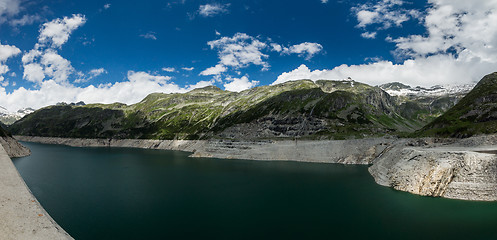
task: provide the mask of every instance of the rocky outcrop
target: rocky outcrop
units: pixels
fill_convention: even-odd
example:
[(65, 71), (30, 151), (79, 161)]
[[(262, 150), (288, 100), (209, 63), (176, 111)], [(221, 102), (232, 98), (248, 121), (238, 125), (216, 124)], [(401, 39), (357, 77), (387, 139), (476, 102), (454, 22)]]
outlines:
[(6, 131), (0, 126), (0, 144), (5, 150), (9, 156), (10, 157), (21, 157), (30, 155), (30, 150), (19, 143), (14, 139), (12, 138), (11, 134)]
[(31, 151), (27, 148), (18, 142), (18, 141), (11, 137), (0, 137), (0, 144), (5, 150), (9, 156), (10, 157), (20, 157), (27, 156), (31, 154)]
[(476, 145), (476, 143), (488, 142), (487, 137), (479, 137), (472, 140), (454, 141), (444, 141), (449, 143), (437, 143), (436, 139), (427, 139), (431, 144), (424, 146), (414, 146), (413, 142), (405, 141), (400, 141), (395, 144), (379, 158), (374, 161), (369, 171), (378, 184), (391, 187), (395, 189), (425, 196), (441, 197), (468, 200), (497, 201), (497, 155), (487, 152), (497, 148), (491, 145)]

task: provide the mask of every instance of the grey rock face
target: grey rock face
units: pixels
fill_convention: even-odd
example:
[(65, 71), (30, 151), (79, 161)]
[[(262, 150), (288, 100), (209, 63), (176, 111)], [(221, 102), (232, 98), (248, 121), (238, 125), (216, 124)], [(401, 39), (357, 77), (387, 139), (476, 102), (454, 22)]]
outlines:
[(423, 147), (413, 147), (407, 145), (416, 145), (406, 141), (397, 143), (385, 153), (382, 157), (375, 160), (369, 171), (378, 184), (391, 187), (395, 189), (425, 196), (441, 197), (468, 200), (497, 201), (497, 155), (479, 151), (495, 149), (493, 145), (474, 145), (478, 143), (485, 142), (484, 137), (474, 138), (473, 145), (470, 140), (456, 141), (449, 144), (435, 144), (433, 139), (427, 141), (432, 143)]
[(0, 143), (3, 147), (9, 156), (10, 157), (20, 157), (27, 156), (31, 154), (31, 151), (15, 140), (14, 138), (10, 137), (0, 137)]

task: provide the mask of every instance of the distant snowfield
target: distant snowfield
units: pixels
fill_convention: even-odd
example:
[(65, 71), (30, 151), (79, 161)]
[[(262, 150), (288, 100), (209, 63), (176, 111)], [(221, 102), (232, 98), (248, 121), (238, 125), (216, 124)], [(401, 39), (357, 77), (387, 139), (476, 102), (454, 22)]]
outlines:
[(451, 94), (449, 95), (460, 93), (466, 93), (474, 88), (475, 84), (465, 84), (463, 85), (445, 85), (441, 86), (439, 85), (428, 88), (418, 87), (411, 87), (399, 89), (391, 89), (381, 88), (384, 90), (391, 96), (407, 96), (411, 95), (428, 96), (439, 96), (446, 95)]

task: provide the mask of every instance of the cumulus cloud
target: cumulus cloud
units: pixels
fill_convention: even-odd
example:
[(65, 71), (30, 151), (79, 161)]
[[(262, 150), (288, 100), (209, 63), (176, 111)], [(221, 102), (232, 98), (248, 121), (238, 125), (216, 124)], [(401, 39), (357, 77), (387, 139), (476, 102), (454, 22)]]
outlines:
[(328, 0), (321, 0), (321, 4), (322, 3), (324, 4), (328, 2)]
[(479, 0), (470, 2), (459, 0), (455, 1), (435, 0), (431, 0), (432, 7), (428, 9), (426, 17), (424, 20), (424, 25), (427, 30), (427, 34), (423, 35), (412, 35), (392, 40), (396, 43), (397, 49), (403, 54), (410, 56), (423, 56), (440, 53), (456, 52), (461, 60), (468, 60), (472, 58), (477, 58), (483, 61), (497, 62), (497, 0)]
[(2, 63), (6, 61), (10, 58), (17, 55), (21, 52), (20, 49), (15, 46), (11, 45), (2, 45), (0, 41), (0, 63)]
[(214, 75), (218, 75), (222, 73), (227, 71), (227, 69), (224, 65), (220, 64), (217, 64), (217, 65), (206, 69), (199, 74), (199, 75), (204, 76)]
[(256, 86), (259, 84), (259, 81), (250, 81), (247, 76), (244, 76), (240, 78), (228, 78), (229, 83), (224, 84), (225, 91), (226, 90), (235, 92), (239, 92)]
[[(358, 65), (342, 65), (332, 69), (312, 70), (303, 65), (294, 70), (281, 74), (273, 84), (276, 84), (291, 80), (306, 79), (316, 80), (323, 79), (346, 79), (350, 77), (355, 80), (373, 85), (397, 81), (416, 86), (425, 86), (474, 83), (481, 79), (486, 74), (497, 71), (497, 0), (484, 0), (472, 1), (456, 0), (452, 1), (442, 0), (430, 0), (424, 15), (419, 14), (418, 10), (411, 10), (399, 8), (405, 3), (399, 0), (382, 0), (375, 4), (367, 4), (355, 9), (359, 22), (358, 27), (365, 27), (372, 24), (379, 24), (381, 28), (385, 29), (394, 25), (399, 25), (413, 17), (419, 18), (426, 29), (426, 33), (421, 35), (410, 35), (394, 39), (389, 37), (387, 40), (396, 44), (395, 55), (403, 61), (396, 63), (377, 59), (370, 63)], [(365, 32), (362, 37), (369, 37), (371, 33)]]
[(40, 64), (36, 63), (31, 63), (24, 65), (24, 67), (23, 78), (29, 81), (37, 83), (41, 83), (45, 78), (45, 75), (43, 67)]
[(7, 22), (9, 18), (10, 18), (16, 15), (20, 12), (21, 8), (20, 9), (21, 0), (3, 0), (1, 1), (0, 2), (0, 24)]
[(173, 67), (165, 67), (161, 69), (164, 71), (167, 72), (176, 72), (176, 69)]
[(215, 4), (210, 4), (200, 5), (199, 7), (198, 14), (201, 16), (206, 17), (210, 17), (221, 14), (227, 13), (229, 12), (228, 7), (231, 5), (229, 4), (225, 4), (213, 3)]
[(66, 82), (71, 74), (74, 72), (74, 68), (72, 66), (70, 61), (64, 58), (57, 53), (53, 50), (49, 49), (41, 56), (41, 60), (40, 62), (43, 67), (44, 65), (44, 71), (45, 75), (49, 77), (55, 81), (60, 83), (62, 82)]
[(143, 72), (139, 72), (129, 71), (127, 77), (128, 75), (128, 79), (132, 82), (154, 82), (162, 84), (166, 84), (167, 81), (173, 78), (169, 76), (153, 75), (149, 73)]
[(81, 73), (83, 72), (78, 72), (78, 74), (80, 77), (73, 82), (78, 83), (87, 82), (103, 74), (106, 74), (107, 72), (108, 71), (103, 68), (99, 68), (95, 69), (89, 70), (87, 74)]
[[(172, 77), (140, 71), (128, 71), (126, 81), (96, 85), (90, 85), (86, 87), (77, 87), (71, 83), (70, 78), (74, 74), (80, 77), (73, 82), (87, 81), (108, 72), (103, 68), (96, 68), (85, 73), (75, 70), (72, 66), (70, 61), (59, 55), (58, 50), (65, 43), (76, 26), (81, 26), (84, 22), (85, 16), (74, 14), (72, 18), (63, 18), (57, 19), (43, 25), (40, 31), (40, 36), (33, 49), (24, 53), (22, 59), (24, 70), (23, 79), (36, 83), (32, 90), (21, 87), (10, 92), (6, 91), (5, 87), (8, 83), (4, 80), (0, 85), (0, 105), (6, 107), (10, 111), (15, 111), (21, 108), (29, 107), (38, 108), (54, 104), (61, 101), (68, 102), (106, 103), (121, 102), (129, 104), (136, 103), (149, 94), (155, 92), (172, 93), (189, 91), (195, 88), (203, 87), (213, 84), (215, 81), (201, 81), (191, 85), (187, 85), (182, 87), (170, 81)], [(13, 46), (0, 44), (0, 71), (5, 74), (9, 68), (3, 64), (8, 58), (19, 54), (20, 50)]]
[(365, 32), (361, 34), (362, 37), (368, 39), (375, 39), (377, 34), (377, 32)]
[(24, 79), (37, 83), (41, 82), (47, 77), (51, 78), (55, 81), (60, 83), (62, 82), (66, 82), (71, 74), (74, 73), (74, 69), (72, 66), (70, 61), (64, 58), (58, 54), (56, 50), (49, 48), (50, 49), (37, 50), (39, 49), (34, 49), (28, 52), (23, 56), (22, 60), (24, 68), (24, 73), (23, 75)]
[(267, 47), (266, 43), (260, 41), (254, 37), (248, 35), (244, 33), (237, 33), (232, 37), (223, 37), (217, 40), (209, 41), (208, 44), (211, 49), (217, 49), (220, 60), (220, 64), (227, 66), (233, 67), (237, 68), (246, 67), (250, 64), (259, 65), (264, 67), (262, 68), (268, 68), (269, 64), (263, 60), (269, 56), (262, 53), (262, 50)]
[(472, 62), (464, 62), (460, 61), (451, 55), (436, 55), (425, 58), (413, 59), (407, 60), (399, 64), (395, 64), (390, 61), (381, 61), (367, 64), (355, 65), (342, 65), (329, 70), (328, 69), (311, 71), (307, 66), (302, 65), (293, 71), (282, 73), (273, 84), (279, 84), (287, 81), (304, 79), (317, 80), (341, 80), (351, 78), (357, 81), (373, 85), (377, 85), (390, 82), (400, 82), (414, 86), (422, 86), (427, 87), (435, 85), (455, 85), (473, 83), (477, 82), (486, 74), (496, 71), (495, 63), (484, 62), (484, 63), (476, 61)]
[(40, 35), (33, 49), (25, 53), (22, 58), (22, 61), (24, 69), (23, 78), (29, 81), (39, 84), (47, 78), (51, 79), (58, 83), (66, 83), (75, 70), (72, 66), (70, 61), (64, 58), (58, 54), (57, 49), (60, 49), (63, 44), (67, 42), (71, 33), (77, 28), (85, 23), (86, 19), (84, 15), (78, 14), (73, 14), (72, 17), (59, 18), (43, 24), (40, 30)]
[(4, 106), (10, 111), (15, 111), (21, 108), (29, 107), (38, 108), (55, 104), (58, 102), (74, 102), (83, 101), (87, 103), (109, 103), (120, 102), (128, 104), (132, 104), (140, 101), (149, 94), (154, 92), (173, 93), (181, 93), (214, 84), (212, 81), (201, 81), (195, 84), (181, 87), (176, 84), (168, 81), (172, 78), (168, 76), (156, 75), (145, 72), (128, 71), (126, 81), (109, 84), (103, 84), (96, 86), (92, 85), (82, 88), (67, 84), (61, 84), (51, 80), (43, 81), (38, 89), (32, 90), (21, 87), (10, 93), (6, 92), (5, 88), (0, 87), (0, 106)]
[(407, 3), (402, 0), (381, 0), (374, 3), (368, 2), (370, 3), (361, 4), (356, 7), (352, 8), (353, 11), (356, 15), (358, 22), (357, 27), (363, 28), (369, 25), (375, 24), (379, 25), (381, 29), (387, 29), (393, 26), (401, 26), (405, 22), (411, 19), (420, 17), (421, 13), (417, 9), (412, 9), (408, 10), (400, 7)]
[(287, 48), (286, 47), (281, 50), (284, 54), (297, 54), (302, 57), (304, 57), (308, 60), (310, 59), (316, 54), (322, 51), (323, 49), (322, 45), (317, 43), (314, 43), (306, 42), (300, 44), (291, 46)]
[(108, 9), (112, 6), (110, 5), (112, 4), (108, 3), (104, 5), (104, 9)]
[(18, 19), (13, 19), (9, 21), (9, 24), (14, 27), (18, 27), (33, 24), (34, 22), (38, 22), (42, 20), (42, 18), (39, 14), (32, 15), (27, 14)]
[(187, 71), (193, 71), (194, 69), (194, 67), (183, 67), (180, 69)]
[(7, 73), (9, 71), (9, 67), (5, 64), (8, 59), (21, 53), (20, 49), (15, 46), (11, 45), (2, 45), (0, 41), (0, 82), (4, 80), (4, 76), (3, 75)]
[(271, 51), (279, 52), (282, 54), (297, 54), (302, 57), (304, 57), (308, 60), (323, 49), (322, 44), (306, 42), (288, 47), (272, 42), (263, 41), (255, 37), (250, 36), (244, 33), (237, 33), (232, 37), (223, 37), (219, 39), (207, 42), (210, 48), (218, 51), (219, 63), (215, 66), (202, 71), (200, 75), (217, 75), (226, 72), (230, 68), (238, 69), (247, 67), (251, 65), (261, 66), (263, 71), (268, 70), (271, 65), (266, 61), (270, 56), (264, 52)]
[(54, 48), (60, 48), (63, 44), (67, 42), (71, 33), (86, 22), (85, 16), (81, 14), (73, 14), (72, 17), (59, 18), (43, 24), (41, 30), (40, 28), (40, 33), (38, 41), (42, 44), (50, 44)]

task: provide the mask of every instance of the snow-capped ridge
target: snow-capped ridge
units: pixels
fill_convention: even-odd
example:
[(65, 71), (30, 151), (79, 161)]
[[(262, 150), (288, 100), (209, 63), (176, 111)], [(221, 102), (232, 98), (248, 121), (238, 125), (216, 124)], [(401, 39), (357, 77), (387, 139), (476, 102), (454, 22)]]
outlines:
[(414, 87), (397, 82), (392, 82), (394, 83), (390, 83), (379, 85), (379, 87), (386, 91), (389, 95), (394, 96), (408, 96), (412, 95), (419, 96), (437, 96), (459, 94), (466, 94), (474, 88), (475, 84), (451, 85), (437, 85), (427, 88), (418, 86)]

